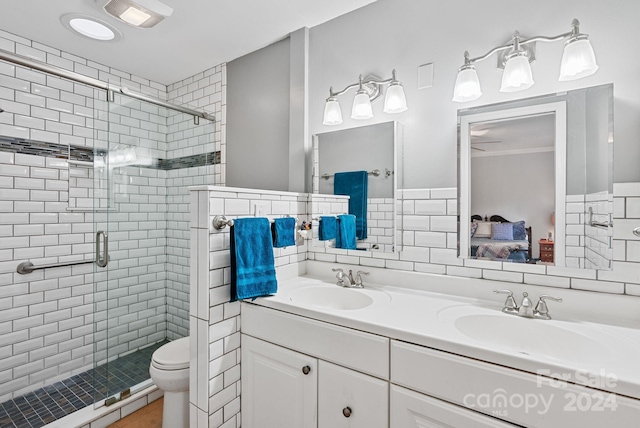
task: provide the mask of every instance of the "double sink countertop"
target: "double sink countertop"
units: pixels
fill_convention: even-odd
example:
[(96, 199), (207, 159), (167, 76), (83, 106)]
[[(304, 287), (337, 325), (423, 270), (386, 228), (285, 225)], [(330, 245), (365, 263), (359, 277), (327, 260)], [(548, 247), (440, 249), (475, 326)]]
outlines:
[[(562, 304), (549, 303), (549, 311), (554, 320), (529, 319), (501, 312), (504, 296), (490, 295), (485, 299), (383, 285), (366, 284), (364, 289), (341, 288), (327, 278), (323, 279), (307, 276), (300, 276), (279, 281), (278, 294), (246, 302), (443, 351), (524, 371), (635, 398), (640, 400), (640, 330), (634, 322), (618, 324), (574, 319), (568, 314), (563, 315)], [(493, 284), (498, 288), (505, 288), (511, 284), (502, 282)], [(538, 296), (533, 293), (529, 296), (535, 305)]]

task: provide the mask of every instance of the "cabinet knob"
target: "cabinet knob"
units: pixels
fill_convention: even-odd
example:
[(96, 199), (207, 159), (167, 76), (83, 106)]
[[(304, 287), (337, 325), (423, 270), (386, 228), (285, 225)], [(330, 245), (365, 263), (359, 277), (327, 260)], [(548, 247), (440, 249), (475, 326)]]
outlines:
[(302, 371), (304, 375), (308, 375), (309, 374), (311, 370), (310, 366), (307, 365), (302, 368)]
[(351, 415), (352, 411), (350, 407), (345, 407), (342, 411), (343, 415), (347, 418), (349, 418)]

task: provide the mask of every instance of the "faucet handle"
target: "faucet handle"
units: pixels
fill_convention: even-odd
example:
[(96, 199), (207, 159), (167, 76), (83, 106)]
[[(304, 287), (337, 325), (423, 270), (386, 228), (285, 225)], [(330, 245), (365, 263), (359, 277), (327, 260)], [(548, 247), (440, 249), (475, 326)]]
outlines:
[(362, 287), (363, 285), (363, 281), (361, 275), (369, 276), (370, 274), (370, 272), (361, 271), (357, 271), (355, 281), (355, 285), (359, 287)]
[(540, 295), (539, 300), (535, 308), (535, 313), (536, 317), (546, 319), (551, 319), (548, 313), (548, 308), (545, 300), (550, 300), (561, 303), (563, 298), (558, 298), (547, 295)]
[(493, 292), (497, 294), (508, 294), (502, 311), (506, 313), (510, 313), (512, 314), (518, 312), (518, 307), (516, 302), (513, 296), (513, 291), (505, 289), (503, 290), (495, 290), (494, 288)]
[(341, 277), (344, 273), (342, 268), (332, 268), (333, 273), (334, 272), (338, 272), (336, 276)]

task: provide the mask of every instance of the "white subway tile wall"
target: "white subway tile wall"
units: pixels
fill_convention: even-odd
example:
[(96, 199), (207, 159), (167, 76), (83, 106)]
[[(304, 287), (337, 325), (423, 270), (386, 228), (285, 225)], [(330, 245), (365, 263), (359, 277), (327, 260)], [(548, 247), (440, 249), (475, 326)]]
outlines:
[[(215, 187), (210, 190), (191, 191), (191, 232), (190, 319), (192, 355), (190, 378), (190, 408), (191, 426), (201, 428), (234, 427), (240, 425), (240, 302), (230, 302), (230, 282), (229, 227), (217, 232), (212, 226), (214, 215), (224, 215), (229, 219), (256, 215), (272, 218), (290, 215), (298, 218), (299, 224), (309, 220), (307, 204), (308, 195), (287, 192), (257, 191), (219, 187)], [(307, 259), (308, 242), (297, 235), (297, 245), (284, 248), (274, 248), (275, 268), (299, 263)]]
[[(457, 258), (457, 193), (455, 188), (427, 189), (400, 189), (398, 199), (398, 233), (402, 238), (402, 251), (394, 253), (347, 251), (318, 247), (313, 245), (309, 246), (308, 258), (321, 261), (381, 267), (419, 272), (454, 275), (553, 287), (571, 288), (619, 294), (640, 295), (640, 238), (632, 233), (633, 229), (640, 226), (640, 183), (615, 183), (614, 187), (613, 200), (602, 200), (595, 195), (589, 195), (588, 199), (597, 205), (599, 212), (612, 204), (614, 210), (613, 249), (599, 248), (600, 254), (608, 255), (607, 251), (612, 251), (614, 261), (612, 270), (581, 269), (576, 259), (576, 266), (563, 267), (509, 263)], [(568, 201), (573, 206), (568, 215), (576, 214), (576, 227), (583, 231), (587, 203), (579, 201)], [(601, 244), (611, 232), (606, 229), (598, 233), (598, 239)], [(576, 238), (576, 245), (583, 249), (584, 243)], [(599, 221), (607, 221), (606, 216), (600, 215)], [(567, 241), (571, 241), (572, 237), (568, 232)]]
[[(189, 225), (189, 186), (224, 184), (220, 164), (177, 169), (167, 171), (166, 185), (167, 213), (167, 282), (167, 337), (171, 340), (189, 335), (189, 272), (190, 268)], [(222, 131), (225, 125), (219, 120), (227, 106), (222, 94), (226, 87), (226, 65), (222, 64), (179, 82), (172, 84), (167, 88), (169, 101), (175, 104), (185, 106), (214, 114), (217, 119), (215, 123), (200, 118), (200, 125), (194, 126), (192, 116), (171, 111), (167, 119), (167, 139), (166, 158), (170, 159), (199, 154), (209, 153), (225, 149)]]
[[(173, 339), (189, 334), (188, 297), (189, 278), (187, 185), (223, 183), (223, 169), (219, 164), (168, 170), (132, 167), (98, 170), (68, 164), (65, 160), (0, 151), (0, 307), (0, 332), (3, 340), (0, 349), (0, 402), (80, 372), (99, 362), (166, 338)], [(106, 92), (0, 61), (0, 107), (6, 111), (0, 115), (0, 136), (100, 149), (135, 146), (154, 159), (170, 159), (224, 149), (224, 125), (219, 119), (224, 116), (225, 65), (220, 65), (169, 87), (0, 31), (0, 46), (8, 51), (26, 54), (41, 61), (156, 97), (210, 112), (218, 119), (215, 124), (203, 119), (196, 126), (190, 116), (116, 94), (114, 103), (106, 103)], [(94, 258), (94, 228), (105, 228), (108, 215), (111, 256), (109, 277), (99, 272), (94, 276), (92, 264), (36, 271), (26, 276), (15, 273), (17, 264), (28, 259), (37, 264)], [(113, 174), (106, 194), (105, 177), (93, 174)], [(98, 207), (92, 196), (98, 191)], [(95, 216), (90, 211), (99, 208)]]

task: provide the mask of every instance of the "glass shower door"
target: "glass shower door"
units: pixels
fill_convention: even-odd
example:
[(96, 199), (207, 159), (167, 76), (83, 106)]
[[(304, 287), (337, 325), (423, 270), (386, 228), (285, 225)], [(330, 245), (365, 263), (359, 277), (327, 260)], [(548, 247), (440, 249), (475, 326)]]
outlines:
[(103, 92), (95, 103), (94, 180), (94, 216), (96, 253), (95, 290), (95, 369), (96, 405), (110, 405), (151, 384), (148, 370), (152, 352), (166, 342), (165, 276), (166, 208), (163, 176), (154, 165), (160, 157), (158, 148), (163, 144), (163, 124), (166, 119), (166, 110), (120, 94)]

